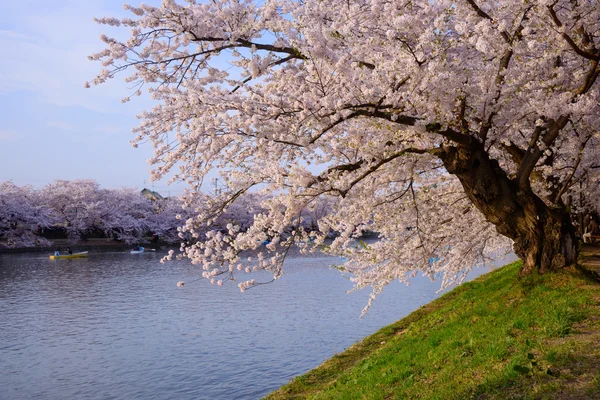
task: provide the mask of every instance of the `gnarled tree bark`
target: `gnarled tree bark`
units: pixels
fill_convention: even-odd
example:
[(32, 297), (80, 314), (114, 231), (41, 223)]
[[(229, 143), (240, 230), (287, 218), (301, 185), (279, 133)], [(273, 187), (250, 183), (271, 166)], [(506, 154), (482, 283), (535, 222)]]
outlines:
[(491, 159), (481, 143), (474, 140), (470, 144), (449, 145), (443, 146), (437, 154), (440, 158), (448, 172), (457, 176), (470, 200), (483, 213), (487, 220), (496, 226), (498, 232), (514, 240), (514, 251), (523, 261), (522, 275), (530, 274), (538, 267), (539, 274), (557, 270), (576, 262), (578, 247), (578, 240), (568, 212), (563, 209), (549, 207), (529, 187), (523, 188), (502, 169), (496, 160)]

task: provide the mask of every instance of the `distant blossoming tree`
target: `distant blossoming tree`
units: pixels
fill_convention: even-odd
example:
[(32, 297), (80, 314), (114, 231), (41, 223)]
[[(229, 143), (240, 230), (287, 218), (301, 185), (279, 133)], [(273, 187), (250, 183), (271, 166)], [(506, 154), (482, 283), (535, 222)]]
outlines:
[[(318, 246), (330, 229), (340, 234), (328, 248), (349, 258), (343, 269), (353, 274), (357, 287), (372, 286), (375, 294), (394, 278), (405, 282), (416, 268), (431, 276), (442, 275), (444, 285), (454, 282), (489, 253), (511, 246), (523, 262), (522, 273), (553, 271), (575, 262), (578, 249), (574, 213), (597, 204), (585, 184), (598, 176), (600, 112), (600, 6), (597, 1), (379, 0), (264, 0), (214, 0), (204, 4), (166, 0), (159, 6), (125, 7), (133, 13), (133, 19), (101, 18), (101, 24), (130, 26), (131, 36), (125, 41), (103, 36), (107, 48), (89, 57), (102, 63), (103, 68), (92, 84), (100, 84), (123, 71), (138, 96), (146, 87), (158, 104), (142, 114), (134, 144), (148, 140), (154, 143), (153, 175), (157, 178), (176, 168), (175, 176), (198, 188), (208, 171), (221, 168), (227, 188), (211, 198), (206, 209), (187, 221), (184, 230), (191, 232), (215, 221), (245, 193), (257, 187), (275, 195), (263, 202), (264, 211), (245, 232), (231, 223), (227, 232), (207, 232), (205, 240), (184, 248), (184, 254), (203, 267), (208, 278), (220, 275), (231, 279), (237, 269), (267, 270), (280, 277), (282, 259), (292, 242), (312, 237)], [(325, 195), (339, 198), (319, 223), (318, 232), (302, 229), (302, 214)], [(239, 258), (243, 250), (257, 248), (258, 239), (270, 239), (271, 255), (248, 261)], [(351, 239), (367, 230), (379, 233), (381, 240), (371, 246), (355, 248)], [(257, 282), (250, 280), (238, 284), (244, 290)]]
[(240, 227), (238, 228), (243, 231), (250, 229), (254, 222), (254, 215), (263, 214), (266, 210), (259, 205), (267, 198), (254, 193), (244, 193), (224, 211), (214, 225), (222, 230), (226, 230), (228, 224), (233, 224)]
[[(90, 211), (94, 208), (97, 218), (94, 222), (95, 228), (103, 231), (107, 237), (111, 238), (131, 244), (139, 242), (144, 234), (150, 230), (150, 222), (154, 217), (154, 210), (152, 201), (141, 195), (139, 190), (130, 188), (122, 188), (111, 190), (102, 190), (97, 194), (100, 200), (92, 209), (92, 206), (88, 207)], [(176, 220), (173, 218), (170, 222), (170, 228)]]
[(42, 190), (41, 195), (46, 201), (48, 205), (52, 208), (60, 226), (66, 231), (68, 237), (72, 240), (77, 240), (83, 238), (95, 228), (100, 223), (99, 219), (102, 214), (100, 206), (102, 201), (101, 191), (99, 185), (96, 181), (89, 179), (79, 179), (74, 181), (62, 180), (57, 180), (45, 186)]
[(49, 245), (48, 241), (39, 235), (43, 229), (52, 226), (56, 221), (50, 208), (42, 203), (38, 192), (28, 186), (20, 187), (15, 185), (10, 181), (0, 182), (0, 239), (3, 239), (7, 247), (31, 247), (39, 245)]
[(58, 180), (39, 190), (28, 186), (19, 187), (10, 181), (0, 182), (0, 246), (17, 247), (48, 246), (52, 243), (43, 237), (45, 229), (63, 231), (69, 239), (75, 241), (83, 239), (90, 233), (99, 234), (129, 244), (139, 242), (147, 235), (157, 235), (162, 242), (175, 243), (180, 241), (179, 233), (182, 217), (186, 219), (192, 215), (181, 208), (183, 201), (176, 197), (152, 201), (143, 196), (139, 190), (130, 188), (110, 189), (103, 189), (93, 180)]
[(178, 227), (182, 224), (181, 220), (191, 216), (189, 213), (182, 209), (183, 202), (179, 198), (171, 197), (170, 198), (159, 200), (153, 203), (152, 208), (153, 212), (147, 215), (147, 224), (149, 230), (155, 238), (165, 242), (172, 243), (181, 242)]

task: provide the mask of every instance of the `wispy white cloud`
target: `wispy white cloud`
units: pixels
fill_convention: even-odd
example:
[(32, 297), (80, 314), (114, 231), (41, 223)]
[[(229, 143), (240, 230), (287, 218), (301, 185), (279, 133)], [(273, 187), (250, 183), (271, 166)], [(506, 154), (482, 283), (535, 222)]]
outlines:
[(92, 80), (101, 68), (99, 63), (87, 60), (88, 55), (103, 48), (103, 44), (99, 38), (101, 33), (108, 33), (119, 37), (127, 34), (126, 30), (97, 25), (93, 20), (93, 16), (113, 15), (124, 14), (123, 9), (113, 8), (105, 9), (105, 2), (97, 1), (84, 2), (76, 1), (64, 1), (57, 8), (42, 10), (43, 14), (36, 14), (37, 9), (33, 7), (29, 12), (15, 15), (12, 29), (0, 29), (0, 46), (3, 50), (3, 55), (0, 61), (0, 92), (5, 94), (21, 90), (33, 92), (47, 103), (60, 106), (79, 106), (92, 110), (107, 113), (132, 114), (147, 106), (143, 100), (124, 105), (120, 103), (120, 99), (132, 93), (120, 78), (101, 86), (85, 90), (84, 82)]
[(113, 135), (116, 134), (129, 134), (130, 130), (123, 126), (119, 125), (115, 125), (105, 124), (107, 125), (102, 125), (94, 127), (94, 131), (105, 134)]
[[(63, 0), (56, 2), (45, 0), (19, 0), (18, 2), (0, 1), (0, 48), (2, 52), (0, 59), (0, 107), (7, 110), (0, 119), (0, 179), (12, 179), (20, 184), (30, 183), (40, 185), (58, 178), (80, 177), (93, 178), (108, 186), (140, 186), (148, 176), (148, 167), (144, 161), (153, 154), (150, 146), (132, 149), (128, 141), (132, 138), (130, 130), (138, 123), (133, 116), (153, 104), (149, 99), (137, 98), (126, 104), (121, 104), (120, 99), (131, 94), (128, 84), (123, 82), (124, 76), (97, 87), (85, 89), (84, 82), (92, 80), (101, 68), (100, 64), (88, 60), (87, 56), (105, 47), (99, 37), (101, 33), (121, 38), (128, 34), (127, 30), (97, 25), (92, 17), (113, 16), (132, 16), (121, 7), (124, 0)], [(56, 157), (47, 149), (53, 149), (70, 157)], [(161, 0), (143, 0), (157, 6)]]
[(17, 141), (18, 137), (18, 136), (15, 132), (10, 130), (0, 129), (0, 142), (13, 142)]
[(122, 125), (112, 124), (104, 124), (92, 126), (86, 126), (74, 123), (70, 121), (58, 120), (53, 120), (45, 123), (46, 127), (55, 128), (63, 132), (84, 132), (88, 133), (93, 132), (105, 135), (126, 134), (130, 133), (127, 127)]
[(74, 131), (79, 130), (79, 127), (73, 123), (68, 121), (50, 121), (46, 122), (46, 126), (56, 128), (57, 128), (64, 131)]

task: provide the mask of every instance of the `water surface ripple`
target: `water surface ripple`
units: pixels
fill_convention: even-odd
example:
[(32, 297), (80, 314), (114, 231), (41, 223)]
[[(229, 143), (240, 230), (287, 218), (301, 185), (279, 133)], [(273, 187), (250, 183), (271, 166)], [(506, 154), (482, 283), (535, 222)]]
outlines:
[[(240, 293), (236, 286), (215, 287), (203, 280), (194, 282), (200, 275), (199, 269), (187, 262), (159, 263), (161, 253), (133, 254), (126, 252), (93, 251), (87, 259), (49, 260), (47, 254), (0, 255), (0, 400), (38, 399), (256, 399), (312, 368), (383, 326), (393, 322), (435, 298), (439, 284), (418, 277), (410, 287), (392, 283), (378, 299), (366, 317), (359, 319), (362, 308), (366, 303), (369, 292), (345, 294), (352, 284), (329, 266), (341, 260), (320, 255), (311, 257), (294, 256), (288, 259), (286, 274), (278, 282)], [(175, 283), (181, 280), (192, 282), (180, 289)]]

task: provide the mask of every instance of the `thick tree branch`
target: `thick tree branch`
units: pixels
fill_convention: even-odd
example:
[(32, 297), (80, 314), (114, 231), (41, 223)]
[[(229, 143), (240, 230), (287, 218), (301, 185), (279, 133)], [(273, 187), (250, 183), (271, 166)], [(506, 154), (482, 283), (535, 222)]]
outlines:
[[(530, 149), (527, 153), (518, 169), (516, 180), (519, 186), (524, 189), (528, 189), (530, 186), (529, 178), (537, 163), (544, 153), (544, 150), (537, 145), (537, 139), (544, 128), (542, 127), (536, 127), (530, 143)], [(561, 131), (569, 121), (569, 116), (561, 116), (555, 121), (552, 120), (547, 123), (545, 127), (545, 132), (542, 137), (542, 141), (545, 147), (548, 148), (553, 144)]]
[(600, 66), (598, 61), (592, 61), (589, 69), (584, 78), (584, 81), (578, 89), (574, 93), (575, 96), (583, 94), (588, 92), (594, 84), (600, 74)]
[[(477, 14), (479, 16), (484, 19), (491, 21), (493, 21), (493, 19), (490, 15), (485, 12), (476, 4), (474, 0), (466, 0), (467, 2), (473, 9)], [(511, 43), (510, 35), (505, 31), (501, 31), (500, 33), (502, 37), (507, 43)]]
[(579, 55), (587, 59), (596, 61), (600, 61), (600, 55), (596, 54), (586, 51), (579, 47), (571, 37), (564, 31), (564, 27), (554, 9), (554, 5), (547, 6), (553, 21), (559, 30), (560, 34), (574, 51)]
[[(385, 164), (387, 164), (396, 159), (409, 154), (430, 154), (435, 155), (440, 150), (436, 148), (425, 149), (409, 147), (395, 153), (387, 157), (381, 159), (377, 161), (373, 160), (371, 165), (370, 165), (357, 177), (350, 182), (348, 186), (342, 189), (334, 189), (344, 198), (348, 192), (358, 183), (376, 171)], [(362, 159), (353, 163), (337, 165), (328, 169), (324, 172), (315, 178), (313, 182), (306, 186), (310, 187), (319, 182), (325, 182), (330, 179), (330, 175), (337, 173), (348, 173), (360, 170), (363, 167), (368, 163), (366, 160)]]

